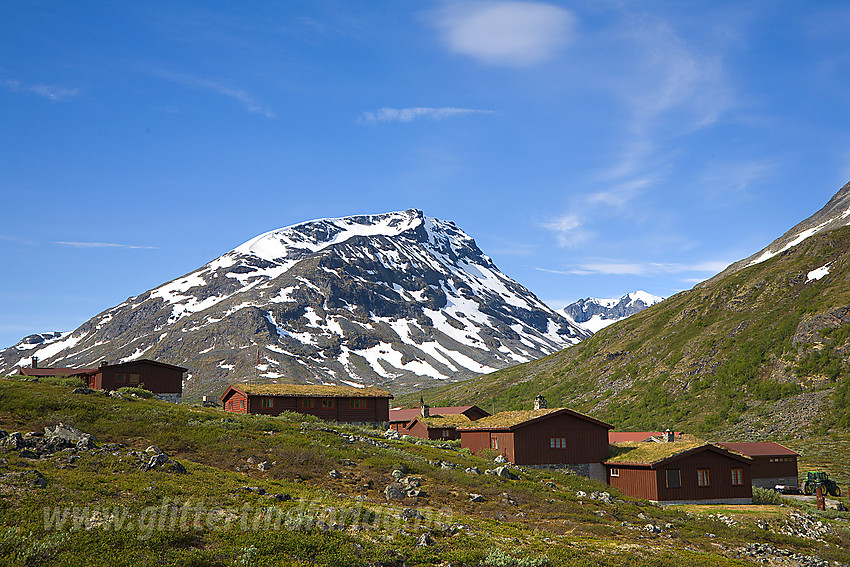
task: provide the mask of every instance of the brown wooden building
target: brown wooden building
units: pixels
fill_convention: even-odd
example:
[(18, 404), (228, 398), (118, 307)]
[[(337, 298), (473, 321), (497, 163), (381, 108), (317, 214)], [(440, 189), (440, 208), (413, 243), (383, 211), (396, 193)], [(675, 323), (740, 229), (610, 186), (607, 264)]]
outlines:
[(553, 408), (502, 412), (478, 420), (467, 426), (458, 427), (463, 447), (469, 448), (473, 453), (479, 453), (486, 448), (495, 450), (509, 461), (519, 465), (583, 465), (587, 470), (578, 470), (583, 474), (604, 481), (604, 469), (601, 464), (608, 458), (608, 431), (613, 426), (567, 408)]
[(134, 387), (143, 388), (152, 392), (159, 398), (169, 402), (178, 403), (182, 400), (182, 388), (183, 376), (187, 369), (182, 367), (146, 359), (141, 359), (112, 365), (103, 361), (98, 368), (21, 368), (21, 374), (29, 376), (74, 376), (84, 378), (89, 388), (108, 390), (115, 390), (122, 387)]
[(460, 439), (460, 434), (457, 430), (458, 426), (466, 425), (473, 421), (491, 415), (475, 405), (465, 406), (439, 407), (430, 408), (421, 401), (420, 408), (400, 409), (390, 409), (390, 428), (404, 435), (409, 435), (432, 440), (443, 439), (447, 440)]
[(799, 486), (798, 471), (798, 453), (778, 443), (770, 442), (733, 442), (716, 444), (727, 449), (750, 457), (753, 461), (751, 468), (752, 484), (757, 487), (773, 489), (776, 485)]
[(230, 386), (220, 399), (224, 409), (235, 413), (277, 415), (284, 411), (289, 411), (313, 415), (329, 421), (367, 423), (386, 423), (389, 419), (389, 401), (394, 396), (383, 390), (372, 387), (359, 388), (346, 386), (276, 384), (239, 384)]
[(624, 451), (605, 462), (609, 485), (628, 495), (657, 502), (670, 503), (752, 503), (752, 490), (750, 470), (752, 459), (712, 444), (684, 443), (642, 443), (620, 449)]

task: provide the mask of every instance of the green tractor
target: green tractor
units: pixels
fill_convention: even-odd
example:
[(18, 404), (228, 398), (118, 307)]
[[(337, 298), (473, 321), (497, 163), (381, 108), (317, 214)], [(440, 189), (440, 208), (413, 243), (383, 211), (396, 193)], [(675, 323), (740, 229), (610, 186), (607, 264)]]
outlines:
[(817, 487), (821, 487), (823, 495), (831, 495), (837, 498), (842, 494), (837, 483), (829, 478), (827, 472), (817, 471), (809, 471), (803, 485), (803, 491), (805, 495), (810, 495), (816, 492)]

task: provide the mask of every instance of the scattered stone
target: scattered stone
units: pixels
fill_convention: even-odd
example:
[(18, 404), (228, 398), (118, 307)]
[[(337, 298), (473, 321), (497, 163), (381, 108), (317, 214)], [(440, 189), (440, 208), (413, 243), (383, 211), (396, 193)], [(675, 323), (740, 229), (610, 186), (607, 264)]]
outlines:
[(641, 513), (638, 513), (636, 517), (641, 520), (647, 520), (648, 518), (645, 514)]
[(406, 508), (402, 510), (400, 515), (402, 519), (406, 521), (413, 520), (421, 520), (425, 518), (419, 511), (413, 508)]
[(482, 471), (477, 467), (470, 467), (465, 469), (465, 472), (469, 474), (480, 475), (482, 474)]
[(289, 494), (285, 493), (277, 493), (273, 495), (270, 496), (277, 501), (283, 502), (284, 501), (290, 501), (293, 499), (292, 498)]
[(90, 389), (86, 387), (79, 387), (72, 390), (73, 395), (74, 394), (88, 395), (96, 393), (95, 392), (95, 390)]
[(661, 533), (661, 530), (657, 525), (649, 523), (644, 526), (644, 531), (651, 533)]
[(494, 462), (499, 464), (506, 463), (508, 462), (506, 458), (502, 455), (500, 455), (502, 454), (498, 455), (494, 458)]
[(603, 510), (598, 510), (593, 513), (599, 517), (604, 517), (606, 514), (607, 513)]
[(547, 488), (554, 490), (555, 490), (558, 488), (556, 484), (554, 482), (548, 481), (547, 481), (544, 486)]
[(344, 459), (339, 463), (343, 466), (355, 466), (356, 464), (355, 462), (349, 459)]
[(157, 455), (158, 454), (164, 454), (164, 453), (159, 447), (154, 445), (150, 445), (145, 449), (145, 453)]
[(402, 471), (398, 469), (394, 470), (393, 470), (391, 474), (392, 478), (396, 481), (400, 481), (401, 479), (405, 477), (405, 473)]
[[(586, 498), (587, 496), (587, 494), (583, 491), (578, 491), (575, 493), (577, 498), (582, 499)], [(638, 514), (639, 519), (642, 515), (643, 514)], [(645, 518), (640, 518), (643, 519)]]
[(508, 493), (502, 493), (503, 501), (503, 503), (505, 503), (512, 506), (516, 506), (518, 505), (517, 501), (512, 498)]
[(512, 472), (507, 466), (502, 466), (495, 469), (490, 469), (485, 471), (485, 474), (492, 475), (511, 480), (518, 480), (521, 478)]
[(269, 470), (271, 467), (270, 463), (268, 461), (264, 461), (256, 465), (257, 470), (264, 472)]
[(609, 492), (595, 492), (591, 493), (590, 498), (601, 501), (601, 502), (609, 504), (613, 502), (613, 500)]
[(416, 547), (424, 547), (429, 546), (434, 544), (433, 538), (426, 532), (421, 534), (417, 540)]
[(397, 500), (401, 501), (405, 499), (406, 492), (403, 485), (397, 482), (393, 482), (386, 486), (384, 490), (384, 494), (388, 502), (393, 500)]
[(334, 479), (338, 479), (342, 478), (342, 474), (337, 471), (337, 470), (334, 469), (328, 472), (329, 477)]
[(484, 499), (483, 495), (474, 493), (469, 493), (470, 501), (475, 503), (484, 501)]
[[(112, 398), (122, 399), (126, 399), (126, 397), (122, 394), (116, 390), (112, 390), (105, 393)], [(132, 397), (136, 397), (135, 395)]]

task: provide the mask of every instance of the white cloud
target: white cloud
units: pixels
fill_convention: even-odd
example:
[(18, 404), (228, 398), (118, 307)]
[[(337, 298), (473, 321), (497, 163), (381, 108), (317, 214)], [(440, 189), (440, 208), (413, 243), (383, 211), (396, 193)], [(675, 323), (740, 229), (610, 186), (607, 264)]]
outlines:
[(114, 243), (91, 242), (56, 241), (55, 244), (81, 248), (115, 248), (138, 249), (157, 249), (157, 247), (149, 246), (130, 245)]
[(270, 109), (258, 103), (252, 95), (246, 91), (242, 89), (235, 88), (220, 82), (186, 76), (168, 71), (160, 70), (156, 70), (155, 74), (159, 76), (185, 86), (207, 90), (211, 91), (232, 99), (240, 103), (247, 111), (260, 114), (268, 118), (275, 118), (275, 113)]
[[(707, 261), (693, 264), (648, 262), (644, 263), (614, 262), (594, 262), (581, 264), (566, 270), (555, 270), (543, 268), (535, 268), (539, 271), (564, 275), (624, 275), (647, 276), (651, 275), (696, 272), (704, 272), (714, 274), (719, 273), (728, 266), (731, 262), (719, 261)], [(703, 281), (701, 278), (695, 281)]]
[(68, 88), (42, 84), (26, 85), (17, 80), (7, 80), (4, 84), (7, 90), (15, 92), (34, 94), (56, 102), (77, 96), (81, 90), (74, 88)]
[(535, 2), (505, 1), (463, 1), (446, 5), (433, 14), (433, 23), (438, 29), (444, 42), (450, 50), (488, 64), (522, 67), (538, 64), (551, 58), (573, 38), (576, 18), (567, 10), (550, 4)]
[(435, 108), (431, 107), (393, 108), (384, 107), (376, 111), (368, 111), (363, 113), (359, 119), (359, 123), (368, 123), (372, 124), (380, 122), (410, 122), (419, 118), (442, 119), (456, 116), (474, 114), (489, 114), (493, 112), (489, 110), (468, 109), (464, 108), (444, 107)]
[(550, 221), (543, 223), (544, 227), (554, 232), (559, 245), (563, 247), (572, 247), (580, 244), (590, 238), (591, 234), (582, 228), (583, 224), (580, 214), (568, 213)]

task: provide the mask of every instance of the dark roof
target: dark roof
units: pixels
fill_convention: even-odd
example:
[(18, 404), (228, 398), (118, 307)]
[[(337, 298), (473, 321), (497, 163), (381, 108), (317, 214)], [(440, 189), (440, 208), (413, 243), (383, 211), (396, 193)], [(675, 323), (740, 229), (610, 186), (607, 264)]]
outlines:
[[(410, 421), (420, 416), (420, 408), (409, 408), (405, 409), (390, 409), (390, 422), (403, 422)], [(436, 407), (429, 408), (430, 415), (434, 417), (439, 416), (464, 414), (467, 411), (477, 406), (472, 405), (466, 406)], [(482, 410), (480, 411), (487, 413)]]
[(715, 444), (735, 452), (752, 457), (759, 456), (800, 456), (798, 453), (778, 443), (772, 442), (727, 442)]
[(223, 400), (233, 390), (249, 395), (256, 395), (280, 397), (355, 397), (364, 398), (368, 397), (379, 398), (394, 398), (389, 392), (373, 387), (366, 387), (360, 388), (348, 386), (295, 384), (240, 384), (231, 385), (221, 398)]
[(480, 419), (458, 429), (467, 430), (514, 430), (532, 423), (565, 414), (582, 419), (609, 429), (613, 426), (584, 414), (565, 408), (551, 408), (547, 409), (523, 410), (501, 412)]
[(112, 368), (119, 367), (132, 364), (143, 363), (150, 364), (175, 370), (179, 370), (185, 372), (189, 370), (186, 368), (161, 362), (148, 359), (137, 359), (135, 360), (113, 364), (107, 364), (106, 367)]
[(27, 376), (43, 377), (52, 376), (87, 376), (95, 374), (98, 372), (98, 368), (36, 368), (27, 367), (19, 369), (21, 374)]
[(654, 469), (663, 464), (673, 462), (704, 451), (712, 451), (742, 462), (749, 462), (753, 460), (747, 456), (733, 452), (727, 449), (713, 444), (698, 442), (676, 442), (672, 443), (639, 443), (632, 447), (620, 447), (626, 450), (610, 458), (605, 464), (614, 466), (619, 465), (631, 465), (648, 466)]

